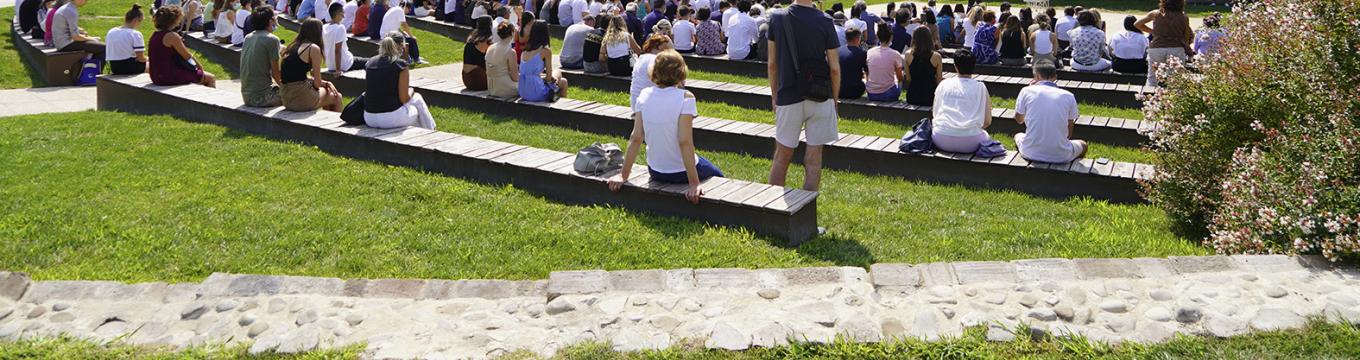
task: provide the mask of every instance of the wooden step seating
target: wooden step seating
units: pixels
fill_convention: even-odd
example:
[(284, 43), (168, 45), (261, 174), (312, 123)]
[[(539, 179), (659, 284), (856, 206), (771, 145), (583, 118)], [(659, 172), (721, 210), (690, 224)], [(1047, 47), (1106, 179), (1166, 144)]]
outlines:
[(83, 60), (87, 54), (81, 51), (67, 52), (60, 52), (55, 48), (44, 44), (42, 38), (32, 39), (26, 34), (20, 34), (18, 22), (12, 22), (11, 31), (14, 44), (20, 55), (24, 60), (42, 79), (47, 86), (69, 86), (74, 84), (74, 79), (78, 74)]
[[(1075, 133), (1076, 137), (1090, 142), (1121, 146), (1138, 146), (1149, 141), (1148, 133), (1156, 129), (1157, 123), (1150, 121), (1089, 116), (1080, 116), (1076, 123)], [(714, 101), (753, 109), (766, 110), (770, 109), (770, 89), (766, 86), (749, 85), (690, 79), (686, 81), (686, 88), (695, 94), (698, 99), (705, 101)], [(930, 107), (914, 106), (903, 101), (889, 102), (876, 102), (861, 98), (853, 100), (842, 100), (839, 109), (842, 117), (877, 120), (909, 127), (921, 119), (932, 116)], [(616, 77), (605, 74), (590, 74), (580, 70), (561, 70), (572, 86), (614, 91), (629, 92), (631, 79), (626, 77)], [(987, 131), (999, 133), (1012, 134), (1024, 131), (1024, 126), (1015, 122), (1015, 110), (996, 108), (993, 112), (993, 122)]]
[(211, 61), (220, 65), (227, 71), (234, 74), (239, 74), (240, 70), (240, 48), (233, 47), (229, 44), (220, 43), (212, 36), (201, 31), (185, 32), (182, 37), (187, 47), (200, 53), (206, 59), (199, 59), (200, 61), (204, 60)]
[[(1083, 196), (1123, 203), (1135, 203), (1144, 201), (1137, 194), (1137, 180), (1149, 178), (1154, 170), (1150, 165), (1105, 160), (1085, 159), (1067, 164), (1029, 163), (1012, 152), (1003, 158), (975, 159), (969, 154), (910, 155), (898, 152), (899, 139), (843, 134), (841, 140), (824, 149), (824, 167), (892, 176), (943, 184), (956, 184), (981, 188), (1013, 190), (1044, 197), (1062, 199)], [(441, 80), (415, 77), (408, 84), (432, 106), (454, 107), (591, 132), (627, 137), (632, 129), (630, 110), (626, 107), (563, 98), (551, 105), (490, 97), (485, 91), (464, 91), (461, 79)], [(708, 150), (743, 153), (760, 157), (771, 157), (774, 128), (770, 125), (702, 117), (694, 124), (696, 147)], [(356, 96), (365, 90), (364, 72), (360, 70), (338, 74), (324, 73), (345, 96)], [(507, 104), (534, 105), (540, 106), (507, 106)], [(799, 154), (793, 158), (799, 162), (803, 157)]]
[[(564, 203), (611, 206), (722, 225), (744, 227), (760, 234), (780, 239), (788, 246), (795, 246), (817, 235), (816, 201), (818, 193), (724, 178), (711, 178), (701, 185), (706, 193), (698, 205), (689, 204), (682, 196), (686, 185), (652, 182), (645, 166), (635, 165), (628, 185), (618, 193), (609, 192), (604, 181), (617, 172), (596, 176), (577, 174), (573, 168), (575, 154), (534, 148), (455, 134), (417, 128), (377, 129), (360, 126), (345, 126), (336, 112), (291, 112), (278, 109), (244, 107), (239, 93), (193, 85), (169, 87), (152, 85), (148, 76), (102, 76), (98, 82), (98, 109), (142, 114), (171, 115), (190, 120), (221, 125), (269, 137), (310, 144), (330, 153), (348, 157), (419, 169), (490, 184), (508, 184)], [(525, 103), (521, 107), (546, 107), (550, 105)]]
[[(685, 54), (687, 62), (696, 69), (735, 75), (767, 78), (766, 62), (749, 60), (735, 61), (729, 60), (725, 55), (713, 56), (690, 54)], [(1072, 81), (1082, 82), (1139, 85), (1143, 85), (1146, 79), (1144, 74), (1127, 74), (1110, 71), (1100, 72), (1091, 72), (1077, 71), (1067, 66), (1059, 68), (1059, 78)], [(1032, 78), (1032, 69), (1028, 66), (1007, 66), (999, 65), (976, 65), (975, 72), (979, 75), (990, 75), (1028, 78)], [(953, 53), (948, 51), (943, 58), (946, 73), (953, 70), (953, 59), (948, 55)]]
[[(1062, 164), (1030, 163), (1011, 150), (1006, 156), (994, 158), (975, 158), (970, 154), (937, 154), (917, 155), (898, 152), (900, 139), (842, 134), (840, 140), (824, 148), (824, 167), (870, 174), (886, 175), (941, 184), (953, 184), (986, 189), (1006, 189), (1049, 198), (1064, 199), (1082, 196), (1122, 203), (1140, 203), (1137, 180), (1150, 177), (1154, 170), (1152, 165), (1088, 159)], [(632, 130), (631, 110), (626, 107), (565, 98), (550, 104), (491, 97), (484, 91), (466, 91), (458, 79), (446, 80), (415, 78), (409, 84), (432, 106), (453, 107), (597, 133), (626, 137)], [(742, 153), (758, 157), (772, 156), (774, 125), (726, 120), (701, 116), (694, 123), (696, 147), (707, 150)], [(334, 78), (337, 88), (349, 97), (364, 91), (363, 71), (353, 71)], [(803, 155), (798, 154), (793, 158), (800, 161)]]
[[(372, 57), (377, 55), (378, 51), (378, 42), (362, 35), (350, 35), (347, 41), (350, 51), (355, 55), (363, 57)], [(295, 32), (299, 31), (301, 22), (291, 18), (285, 14), (279, 14), (276, 17), (280, 26)]]
[[(1080, 102), (1127, 108), (1141, 108), (1142, 104), (1137, 95), (1143, 91), (1143, 82), (1138, 82), (1134, 85), (1125, 83), (1105, 82), (1076, 81), (1059, 74), (1058, 86), (1073, 93)], [(685, 54), (687, 64), (691, 69), (763, 78), (767, 78), (767, 62), (752, 60), (731, 60), (723, 56), (706, 56)], [(990, 95), (1005, 98), (1015, 98), (1024, 87), (1029, 85), (1033, 76), (1027, 73), (1020, 76), (1006, 76), (979, 74), (974, 76), (977, 80), (986, 83)], [(945, 78), (956, 75), (951, 72), (952, 66), (946, 66)]]

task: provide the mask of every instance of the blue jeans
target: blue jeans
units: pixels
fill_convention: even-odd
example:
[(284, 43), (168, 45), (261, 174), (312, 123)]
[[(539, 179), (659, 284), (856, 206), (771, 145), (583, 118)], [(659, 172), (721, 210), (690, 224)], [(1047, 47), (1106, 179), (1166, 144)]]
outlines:
[(409, 57), (411, 64), (413, 64), (421, 59), (419, 50), (416, 39), (411, 37), (405, 37)]
[(901, 93), (899, 86), (894, 85), (884, 92), (875, 94), (876, 93), (868, 93), (867, 99), (871, 101), (886, 102), (899, 101)]
[[(714, 177), (725, 177), (719, 168), (718, 168), (708, 160), (698, 155), (696, 165), (696, 170), (701, 181)], [(652, 180), (670, 183), (686, 184), (689, 182), (687, 173), (683, 171), (676, 173), (659, 173), (649, 168), (649, 173)]]

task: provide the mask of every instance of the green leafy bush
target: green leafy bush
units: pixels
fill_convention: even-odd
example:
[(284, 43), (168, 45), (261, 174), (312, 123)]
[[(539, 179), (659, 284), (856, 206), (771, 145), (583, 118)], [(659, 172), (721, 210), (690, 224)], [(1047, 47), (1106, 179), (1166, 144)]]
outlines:
[(1163, 71), (1166, 87), (1145, 101), (1145, 117), (1163, 123), (1152, 146), (1159, 173), (1144, 186), (1147, 197), (1168, 212), (1182, 236), (1204, 238), (1222, 253), (1319, 253), (1332, 258), (1360, 252), (1360, 131), (1360, 17), (1360, 0), (1265, 0), (1240, 7), (1227, 23), (1228, 36), (1219, 55), (1197, 62), (1195, 73), (1174, 66)]

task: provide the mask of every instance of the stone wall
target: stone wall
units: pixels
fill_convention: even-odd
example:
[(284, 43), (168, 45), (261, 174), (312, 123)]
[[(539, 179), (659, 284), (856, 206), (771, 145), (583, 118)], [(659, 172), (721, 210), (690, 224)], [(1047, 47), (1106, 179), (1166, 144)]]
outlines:
[(291, 352), (367, 343), (366, 354), (375, 358), (484, 358), (522, 349), (545, 355), (583, 341), (611, 342), (616, 350), (665, 348), (686, 340), (726, 350), (776, 346), (795, 341), (827, 342), (839, 337), (868, 342), (907, 337), (934, 339), (961, 333), (964, 327), (987, 326), (987, 338), (1004, 342), (1022, 322), (1036, 331), (1057, 335), (1080, 334), (1101, 341), (1162, 342), (1176, 333), (1222, 336), (1303, 326), (1306, 317), (1323, 316), (1333, 321), (1360, 321), (1360, 273), (1353, 267), (1338, 268), (1318, 258), (1275, 256), (1216, 256), (1126, 259), (1041, 259), (1012, 261), (874, 265), (868, 270), (855, 267), (772, 269), (698, 269), (554, 272), (541, 281), (465, 280), (348, 279), (215, 273), (200, 283), (124, 283), (96, 281), (30, 281), (25, 274), (0, 272), (0, 340), (68, 334), (95, 340), (181, 347), (209, 343), (251, 343), (251, 350)]

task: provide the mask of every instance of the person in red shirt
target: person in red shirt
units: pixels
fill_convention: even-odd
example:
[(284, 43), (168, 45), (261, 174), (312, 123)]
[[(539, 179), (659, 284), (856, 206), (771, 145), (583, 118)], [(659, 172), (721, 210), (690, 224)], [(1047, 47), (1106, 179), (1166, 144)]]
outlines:
[(369, 18), (369, 14), (371, 5), (369, 0), (356, 0), (359, 6), (355, 14), (355, 18), (350, 33), (353, 34), (366, 34), (368, 30)]

